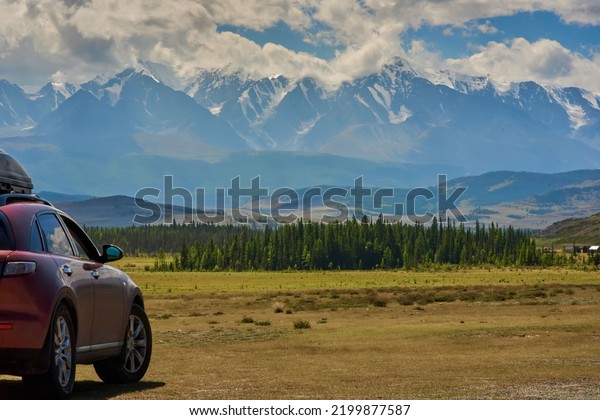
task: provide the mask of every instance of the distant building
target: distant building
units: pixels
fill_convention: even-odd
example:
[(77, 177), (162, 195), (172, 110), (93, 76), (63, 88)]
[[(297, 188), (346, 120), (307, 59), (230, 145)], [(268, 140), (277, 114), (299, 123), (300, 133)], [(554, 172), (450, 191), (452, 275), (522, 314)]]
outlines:
[(589, 252), (592, 253), (596, 253), (600, 251), (600, 245), (594, 245), (589, 247)]
[(565, 246), (564, 251), (566, 253), (588, 253), (591, 247), (590, 245), (584, 245), (582, 246), (574, 245), (572, 246)]

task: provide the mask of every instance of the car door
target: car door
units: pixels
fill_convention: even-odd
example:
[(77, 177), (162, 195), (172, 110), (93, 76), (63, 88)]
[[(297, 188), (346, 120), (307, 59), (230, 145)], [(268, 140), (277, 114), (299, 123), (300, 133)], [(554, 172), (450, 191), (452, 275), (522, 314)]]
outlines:
[(52, 256), (59, 270), (64, 282), (73, 292), (75, 297), (76, 313), (78, 328), (77, 347), (89, 347), (92, 342), (92, 329), (94, 314), (94, 286), (90, 270), (84, 267), (84, 262), (77, 258), (68, 235), (55, 212), (45, 212), (37, 215), (38, 224), (45, 250)]
[(91, 340), (92, 350), (106, 350), (112, 347), (120, 347), (122, 343), (124, 330), (123, 326), (124, 312), (125, 288), (126, 284), (124, 280), (120, 278), (118, 272), (109, 266), (99, 262), (100, 256), (96, 247), (83, 230), (71, 219), (61, 214), (61, 219), (65, 225), (74, 244), (79, 259), (91, 277), (94, 287), (94, 308)]

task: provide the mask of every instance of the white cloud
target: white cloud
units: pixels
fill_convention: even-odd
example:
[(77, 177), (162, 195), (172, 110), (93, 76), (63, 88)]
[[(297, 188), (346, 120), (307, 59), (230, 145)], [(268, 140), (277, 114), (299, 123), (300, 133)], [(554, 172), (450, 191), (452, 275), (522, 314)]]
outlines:
[[(282, 74), (292, 77), (311, 75), (333, 84), (378, 70), (382, 64), (399, 55), (411, 57), (418, 64), (430, 67), (442, 64), (438, 53), (417, 41), (406, 52), (400, 43), (400, 36), (407, 28), (430, 24), (493, 33), (497, 30), (489, 22), (474, 24), (474, 20), (510, 15), (521, 11), (552, 10), (567, 22), (600, 24), (600, 5), (597, 0), (579, 0), (575, 6), (571, 0), (550, 0), (543, 2), (524, 0), (504, 0), (500, 2), (477, 0), (357, 0), (353, 1), (325, 0), (125, 0), (13, 0), (0, 2), (0, 77), (23, 84), (43, 84), (59, 73), (68, 81), (83, 82), (104, 71), (129, 65), (142, 58), (174, 66), (182, 76), (193, 75), (197, 68), (238, 67), (255, 76)], [(524, 77), (540, 77), (548, 81), (565, 82), (582, 80), (592, 86), (597, 84), (586, 71), (592, 70), (598, 74), (597, 59), (585, 59), (548, 40), (531, 44), (518, 39), (504, 44), (487, 44), (470, 57), (447, 62), (455, 68), (511, 78)], [(269, 28), (281, 21), (312, 43), (333, 46), (338, 52), (328, 60), (287, 49), (274, 40), (261, 46), (239, 34), (219, 31), (221, 24), (262, 31)]]
[(551, 0), (543, 2), (544, 10), (552, 11), (559, 15), (565, 22), (592, 25), (596, 25), (600, 24), (600, 3), (596, 0), (579, 0), (575, 1), (569, 0)]
[(489, 21), (488, 21), (483, 24), (477, 25), (477, 29), (482, 33), (487, 34), (496, 34), (498, 31), (498, 29), (491, 25)]
[(434, 51), (423, 41), (417, 40), (413, 40), (411, 43), (407, 52), (411, 60), (420, 68), (431, 74), (436, 73), (443, 67), (443, 62), (440, 54)]
[(209, 1), (205, 0), (201, 2), (204, 6), (209, 14), (217, 24), (225, 24), (243, 27), (256, 30), (264, 30), (274, 25), (280, 20), (286, 22), (293, 29), (300, 30), (305, 28), (311, 24), (310, 18), (305, 11), (310, 6), (308, 1), (269, 0), (241, 0), (219, 1)]
[(456, 71), (468, 74), (489, 75), (491, 79), (499, 81), (516, 82), (533, 80), (537, 82), (565, 86), (582, 86), (595, 92), (600, 92), (600, 81), (597, 77), (600, 72), (600, 56), (596, 55), (591, 60), (565, 48), (556, 41), (544, 39), (531, 43), (522, 38), (516, 38), (510, 42), (504, 43), (491, 42), (484, 47), (480, 47), (480, 51), (469, 57), (458, 59), (449, 59), (444, 62), (446, 66)]

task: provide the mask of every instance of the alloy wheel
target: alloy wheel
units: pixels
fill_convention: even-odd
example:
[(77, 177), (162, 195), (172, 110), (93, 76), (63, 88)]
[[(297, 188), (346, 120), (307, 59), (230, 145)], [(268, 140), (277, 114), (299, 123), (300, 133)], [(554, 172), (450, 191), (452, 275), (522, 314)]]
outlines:
[(133, 373), (137, 372), (143, 364), (146, 357), (147, 346), (146, 335), (146, 330), (142, 321), (137, 315), (130, 315), (129, 319), (126, 349), (125, 363), (124, 367), (128, 372)]

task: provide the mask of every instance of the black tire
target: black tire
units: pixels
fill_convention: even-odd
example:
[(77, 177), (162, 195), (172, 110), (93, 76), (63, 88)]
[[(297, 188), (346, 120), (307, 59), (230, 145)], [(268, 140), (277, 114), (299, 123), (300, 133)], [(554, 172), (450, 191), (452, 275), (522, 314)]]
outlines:
[(27, 390), (32, 396), (46, 398), (65, 399), (71, 395), (74, 387), (76, 371), (76, 337), (70, 313), (66, 307), (61, 304), (57, 309), (50, 326), (48, 347), (49, 355), (49, 369), (45, 374), (24, 376), (23, 380)]
[(134, 304), (131, 310), (124, 339), (123, 348), (120, 355), (118, 357), (94, 363), (94, 367), (97, 374), (103, 382), (113, 384), (126, 384), (139, 382), (144, 376), (148, 368), (150, 362), (152, 351), (152, 334), (150, 324), (147, 316), (144, 310), (141, 306)]

